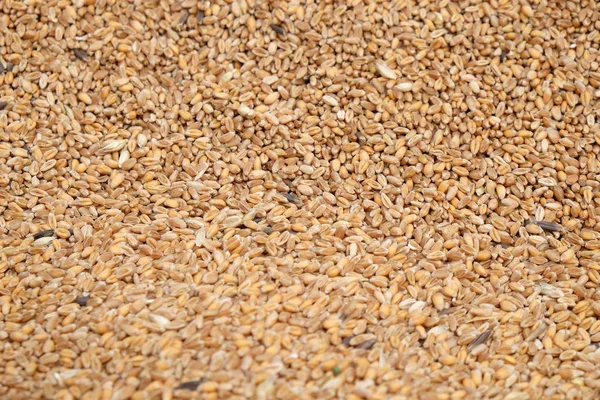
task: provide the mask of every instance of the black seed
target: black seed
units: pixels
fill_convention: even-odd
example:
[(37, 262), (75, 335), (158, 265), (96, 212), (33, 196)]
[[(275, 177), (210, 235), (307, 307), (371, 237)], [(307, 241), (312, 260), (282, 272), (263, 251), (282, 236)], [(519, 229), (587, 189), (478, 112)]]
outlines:
[(5, 109), (8, 105), (8, 102), (0, 102), (0, 111)]
[(74, 51), (74, 55), (79, 59), (85, 61), (87, 61), (89, 58), (88, 54), (84, 51), (78, 48), (77, 48), (72, 51)]
[(450, 308), (442, 310), (439, 314), (440, 316), (450, 314), (456, 311), (457, 311), (458, 308), (456, 307), (450, 307)]
[(38, 232), (33, 235), (34, 240), (41, 238), (54, 236), (54, 232), (55, 233), (53, 229), (48, 229), (50, 230), (46, 230)]
[(290, 202), (296, 202), (300, 200), (297, 196), (291, 193), (282, 192), (279, 194), (281, 194)]
[(203, 20), (205, 16), (205, 14), (203, 10), (199, 10), (197, 13), (196, 18), (198, 23), (201, 23)]
[(186, 10), (180, 18), (178, 23), (180, 24), (178, 25), (182, 25), (186, 24), (187, 21), (189, 17), (189, 12)]
[(354, 336), (349, 336), (351, 337), (348, 337), (342, 340), (342, 344), (347, 345), (351, 344), (350, 343), (350, 342)]
[(275, 24), (271, 24), (271, 28), (277, 33), (282, 35), (285, 34), (285, 29), (279, 25)]
[(493, 332), (492, 330), (487, 330), (481, 334), (472, 342), (468, 345), (469, 349), (486, 342), (489, 338)]
[(80, 296), (76, 298), (74, 302), (81, 306), (82, 307), (86, 306), (88, 301), (90, 300), (90, 296)]
[(500, 57), (500, 62), (504, 62), (507, 56), (507, 53), (504, 51), (502, 51)]
[(533, 221), (533, 223), (537, 225), (545, 231), (550, 232), (562, 232), (564, 229), (562, 225), (556, 223), (543, 221)]
[(197, 390), (200, 385), (205, 381), (204, 377), (203, 379), (197, 380), (189, 381), (182, 383), (176, 387), (176, 389), (187, 390)]
[(271, 234), (273, 231), (273, 229), (269, 226), (268, 226), (264, 228), (263, 232), (267, 234)]
[(361, 349), (371, 349), (376, 343), (376, 339), (372, 339), (363, 342), (355, 346), (356, 348)]
[(5, 72), (5, 68), (2, 62), (0, 62), (0, 74), (4, 73)]

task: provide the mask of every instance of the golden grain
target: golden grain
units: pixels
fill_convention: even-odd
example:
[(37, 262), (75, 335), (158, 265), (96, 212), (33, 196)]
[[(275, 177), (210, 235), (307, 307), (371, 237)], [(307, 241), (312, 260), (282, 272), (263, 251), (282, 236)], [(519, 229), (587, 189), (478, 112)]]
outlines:
[(231, 398), (286, 399), (299, 398), (532, 398), (596, 398), (599, 386), (600, 340), (598, 181), (600, 75), (596, 47), (599, 24), (595, 2), (484, 2), (420, 1), (345, 2), (173, 1), (131, 3), (114, 1), (1, 2), (0, 31), (0, 268), (0, 398)]

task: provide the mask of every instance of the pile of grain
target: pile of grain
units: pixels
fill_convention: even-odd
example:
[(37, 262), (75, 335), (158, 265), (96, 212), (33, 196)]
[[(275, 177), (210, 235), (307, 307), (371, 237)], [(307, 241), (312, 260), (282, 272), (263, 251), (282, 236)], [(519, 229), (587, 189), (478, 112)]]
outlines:
[(595, 1), (305, 0), (286, 1), (248, 0), (0, 0), (0, 398), (5, 399), (315, 399), (554, 399), (597, 398), (600, 385), (600, 159), (600, 70), (600, 6)]

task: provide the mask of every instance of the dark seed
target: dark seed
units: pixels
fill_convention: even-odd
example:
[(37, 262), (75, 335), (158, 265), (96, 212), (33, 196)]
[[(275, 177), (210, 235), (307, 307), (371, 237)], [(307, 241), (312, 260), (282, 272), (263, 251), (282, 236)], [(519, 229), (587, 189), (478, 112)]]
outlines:
[(503, 62), (504, 62), (507, 56), (507, 53), (504, 51), (502, 51), (500, 57), (500, 61)]
[(281, 194), (290, 202), (296, 202), (300, 200), (297, 196), (291, 193), (287, 193), (283, 192)]
[(90, 296), (80, 296), (75, 299), (75, 303), (76, 303), (82, 307), (86, 306), (88, 301), (90, 300)]
[(8, 102), (0, 102), (0, 111), (5, 109), (8, 105)]
[(46, 230), (38, 232), (33, 235), (34, 240), (41, 239), (39, 238), (49, 237), (53, 236), (55, 232), (54, 231), (53, 229), (48, 229), (50, 230)]
[(88, 54), (84, 51), (78, 48), (76, 48), (75, 50), (74, 48), (74, 53), (77, 58), (84, 61), (87, 61), (89, 58)]
[(5, 72), (5, 68), (2, 62), (0, 62), (0, 74), (4, 73)]
[(442, 310), (439, 314), (440, 316), (450, 314), (456, 311), (457, 311), (458, 308), (456, 307), (450, 307), (450, 308)]
[(205, 382), (205, 379), (202, 379), (198, 380), (189, 381), (182, 383), (176, 387), (176, 389), (187, 390), (197, 390), (200, 385), (204, 382)]
[(469, 349), (486, 342), (490, 337), (493, 332), (492, 330), (487, 330), (481, 334), (472, 342), (468, 345)]
[(347, 345), (351, 344), (350, 343), (350, 342), (354, 336), (349, 336), (351, 337), (348, 337), (342, 340), (342, 344)]
[(178, 23), (181, 25), (187, 24), (186, 23), (189, 17), (189, 12), (187, 11), (186, 10), (180, 18)]
[(543, 221), (533, 221), (533, 223), (537, 225), (545, 231), (550, 232), (562, 232), (564, 229), (562, 225), (556, 223)]
[(361, 343), (356, 346), (355, 347), (359, 349), (370, 349), (375, 345), (376, 341), (376, 339), (372, 339)]
[(363, 143), (367, 142), (368, 140), (362, 132), (358, 131), (356, 132), (356, 136), (358, 140), (358, 142), (362, 144)]
[(285, 34), (285, 29), (279, 25), (275, 24), (271, 24), (271, 28), (277, 33), (282, 35)]
[(201, 23), (203, 20), (205, 16), (205, 15), (204, 11), (200, 10), (197, 13), (196, 18), (198, 23)]
[(332, 370), (333, 374), (336, 376), (340, 375), (342, 371), (340, 366), (336, 365)]
[(258, 223), (260, 223), (262, 220), (263, 219), (259, 217), (255, 217), (253, 220), (253, 222)]
[(265, 232), (263, 233), (270, 234), (274, 231), (273, 230), (271, 227), (267, 226), (268, 227), (265, 227), (263, 231)]

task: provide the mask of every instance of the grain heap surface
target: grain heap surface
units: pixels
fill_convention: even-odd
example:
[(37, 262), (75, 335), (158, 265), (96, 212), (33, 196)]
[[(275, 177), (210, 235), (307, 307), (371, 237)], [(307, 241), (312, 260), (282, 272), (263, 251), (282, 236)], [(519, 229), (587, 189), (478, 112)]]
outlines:
[(96, 0), (0, 0), (0, 399), (472, 399), (597, 399), (600, 383), (600, 248), (599, 5), (596, 1), (442, 0), (436, 1)]

